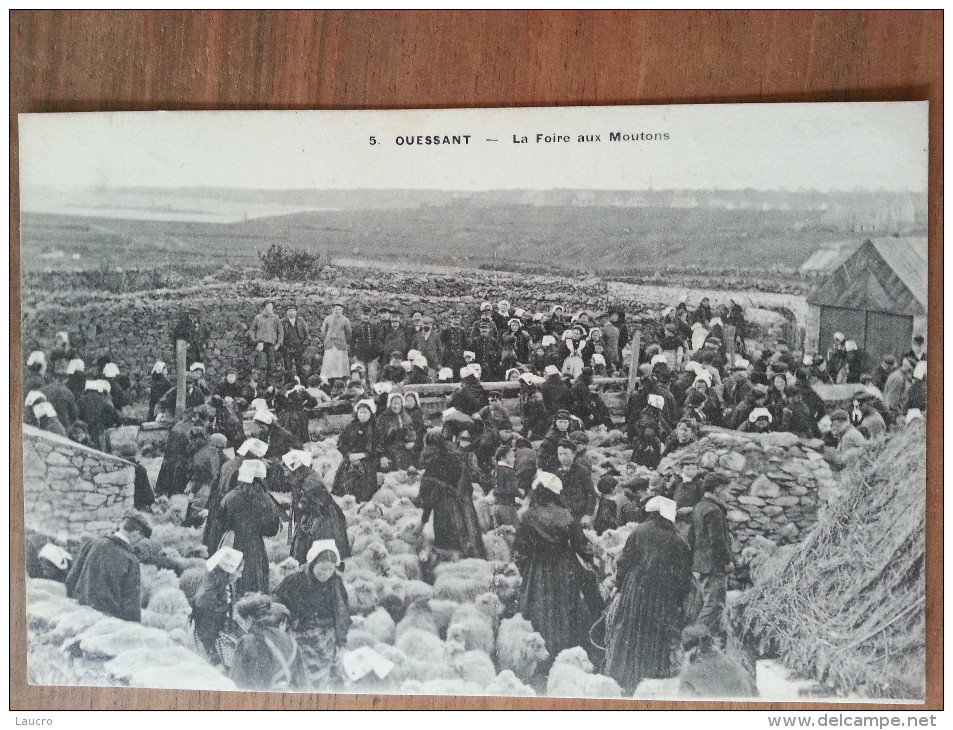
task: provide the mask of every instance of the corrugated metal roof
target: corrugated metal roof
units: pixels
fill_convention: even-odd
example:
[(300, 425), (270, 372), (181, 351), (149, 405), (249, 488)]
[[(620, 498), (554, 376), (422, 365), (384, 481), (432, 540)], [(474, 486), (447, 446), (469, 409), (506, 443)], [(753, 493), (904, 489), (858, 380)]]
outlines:
[(879, 238), (870, 240), (875, 248), (902, 281), (925, 310), (927, 309), (928, 293), (928, 246), (926, 238)]
[(834, 270), (828, 273), (808, 297), (808, 303), (814, 305), (887, 312), (898, 314), (918, 316), (927, 313), (927, 244), (925, 238), (883, 238), (867, 240), (845, 261)]
[(851, 240), (825, 243), (823, 247), (814, 252), (800, 267), (801, 273), (816, 273), (833, 271), (847, 260), (863, 244), (865, 240)]

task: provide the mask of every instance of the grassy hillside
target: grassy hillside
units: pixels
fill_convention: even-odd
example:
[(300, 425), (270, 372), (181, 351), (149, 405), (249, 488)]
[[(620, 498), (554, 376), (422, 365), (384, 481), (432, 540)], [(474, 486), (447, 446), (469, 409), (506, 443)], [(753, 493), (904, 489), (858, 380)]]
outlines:
[(772, 211), (656, 208), (500, 206), (475, 208), (462, 206), (308, 212), (226, 224), (179, 221), (137, 221), (25, 213), (20, 230), (24, 269), (98, 266), (102, 262), (125, 266), (182, 263), (254, 262), (257, 253), (273, 243), (309, 251), (372, 258), (394, 258), (473, 266), (488, 262), (545, 263), (567, 268), (606, 272), (629, 268), (700, 267), (751, 269), (796, 269), (824, 241), (851, 237), (851, 232), (821, 221), (806, 211)]

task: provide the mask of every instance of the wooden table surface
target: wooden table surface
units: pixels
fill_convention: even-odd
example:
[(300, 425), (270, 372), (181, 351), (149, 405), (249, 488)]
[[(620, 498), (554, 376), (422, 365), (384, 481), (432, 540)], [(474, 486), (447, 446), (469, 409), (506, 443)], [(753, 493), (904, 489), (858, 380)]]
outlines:
[[(206, 109), (352, 109), (754, 102), (930, 101), (930, 186), (931, 292), (929, 334), (933, 388), (942, 378), (942, 11), (37, 11), (15, 10), (10, 12), (11, 174), (11, 265), (17, 267), (17, 112), (47, 112)], [(11, 489), (11, 627), (11, 709), (438, 708), (632, 708), (636, 703), (540, 699), (331, 696), (36, 687), (26, 685), (22, 554), (22, 494), (18, 449), (13, 449)], [(942, 424), (936, 408), (930, 414), (928, 596), (928, 709), (942, 708)], [(11, 327), (19, 324), (18, 288), (14, 282), (11, 303)], [(762, 709), (795, 709), (805, 705), (761, 704)], [(873, 709), (869, 706), (827, 705), (833, 709)], [(729, 707), (728, 703), (697, 704), (702, 707)]]

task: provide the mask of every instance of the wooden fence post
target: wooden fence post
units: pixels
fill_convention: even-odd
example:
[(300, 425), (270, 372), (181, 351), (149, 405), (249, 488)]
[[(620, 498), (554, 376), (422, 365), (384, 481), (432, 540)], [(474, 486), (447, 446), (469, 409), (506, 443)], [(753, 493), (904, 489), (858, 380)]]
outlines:
[(631, 395), (635, 388), (638, 375), (638, 371), (641, 345), (641, 327), (638, 326), (633, 329), (631, 340), (629, 344), (631, 353), (630, 358), (630, 367), (627, 388), (627, 395)]
[(175, 417), (177, 421), (182, 419), (185, 413), (186, 399), (186, 342), (179, 338), (176, 342), (176, 388)]

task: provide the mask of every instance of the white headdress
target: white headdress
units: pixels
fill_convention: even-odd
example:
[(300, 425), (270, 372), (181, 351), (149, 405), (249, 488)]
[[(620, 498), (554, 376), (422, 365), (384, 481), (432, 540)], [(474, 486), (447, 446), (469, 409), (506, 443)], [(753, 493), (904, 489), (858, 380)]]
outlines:
[(532, 488), (542, 487), (558, 495), (560, 494), (563, 488), (562, 480), (557, 475), (547, 472), (538, 470), (532, 484)]
[(310, 468), (313, 461), (313, 457), (311, 453), (307, 451), (292, 449), (282, 456), (282, 460), (289, 470), (294, 471), (303, 466)]
[(323, 552), (329, 551), (335, 554), (335, 565), (341, 561), (340, 553), (337, 547), (336, 542), (332, 539), (315, 540), (306, 555), (306, 562), (311, 563)]
[(265, 463), (256, 459), (250, 459), (242, 462), (238, 471), (238, 481), (244, 483), (251, 483), (257, 478), (264, 479), (267, 475), (267, 469)]
[(647, 501), (644, 509), (646, 513), (653, 512), (658, 512), (664, 518), (675, 524), (677, 513), (677, 504), (674, 500), (661, 496), (655, 496)]

